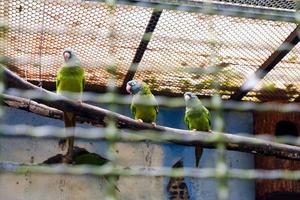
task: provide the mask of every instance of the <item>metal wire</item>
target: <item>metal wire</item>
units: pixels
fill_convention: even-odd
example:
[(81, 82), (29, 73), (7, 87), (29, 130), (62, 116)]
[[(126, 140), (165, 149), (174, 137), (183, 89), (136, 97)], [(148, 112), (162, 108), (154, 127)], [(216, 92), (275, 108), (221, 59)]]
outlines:
[[(66, 46), (74, 46), (86, 67), (88, 85), (107, 87), (107, 93), (103, 94), (85, 92), (82, 100), (99, 105), (107, 104), (110, 111), (118, 111), (118, 105), (130, 105), (131, 97), (117, 94), (127, 76), (127, 70), (131, 65), (137, 52), (143, 55), (134, 74), (134, 78), (145, 80), (156, 92), (181, 94), (187, 90), (194, 91), (199, 95), (212, 97), (203, 101), (204, 105), (214, 111), (213, 121), (215, 134), (210, 136), (202, 135), (188, 136), (166, 132), (162, 134), (152, 131), (141, 131), (137, 132), (118, 129), (114, 118), (110, 115), (106, 120), (107, 128), (76, 128), (76, 138), (91, 140), (108, 140), (107, 155), (111, 163), (100, 167), (56, 165), (52, 166), (6, 162), (0, 162), (0, 171), (15, 173), (68, 174), (83, 175), (106, 176), (110, 181), (117, 182), (116, 176), (177, 177), (185, 177), (213, 179), (218, 182), (218, 199), (223, 200), (229, 199), (229, 181), (233, 179), (250, 180), (300, 180), (300, 171), (288, 170), (233, 169), (227, 164), (226, 145), (230, 142), (227, 137), (221, 133), (224, 129), (223, 112), (228, 110), (241, 111), (274, 111), (284, 113), (300, 113), (300, 106), (295, 103), (259, 103), (226, 101), (251, 73), (258, 69), (285, 39), (288, 34), (295, 28), (298, 21), (295, 1), (285, 1), (220, 0), (212, 1), (160, 1), (156, 0), (120, 1), (109, 0), (105, 1), (33, 1), (9, 0), (6, 7), (0, 3), (0, 7), (7, 10), (7, 17), (1, 14), (0, 19), (7, 22), (9, 30), (5, 39), (7, 43), (4, 55), (14, 59), (9, 67), (21, 77), (34, 81), (53, 82), (61, 61), (58, 53)], [(148, 143), (150, 140), (157, 144), (178, 141), (186, 143), (200, 141), (204, 144), (216, 145), (217, 159), (215, 167), (199, 169), (185, 167), (177, 169), (161, 166), (157, 167), (141, 166), (121, 166), (117, 164), (115, 142), (137, 142)], [(263, 102), (268, 98), (283, 96), (285, 102), (293, 101), (298, 98), (298, 89), (300, 80), (296, 75), (299, 71), (295, 66), (299, 64), (297, 57), (299, 46), (298, 44), (263, 81), (244, 98)], [(33, 137), (41, 139), (57, 137), (66, 137), (65, 129), (50, 126), (34, 127), (20, 124), (12, 126), (0, 124), (0, 137)], [(1, 99), (4, 103), (6, 97), (3, 93), (27, 98), (33, 100), (45, 100), (50, 101), (65, 100), (65, 97), (46, 95), (42, 92), (11, 89), (5, 91), (1, 84)], [(185, 107), (183, 98), (157, 96), (158, 104), (170, 108)], [(144, 33), (152, 12), (155, 9), (164, 11), (158, 17), (152, 32)], [(271, 137), (267, 140), (296, 145), (300, 145), (299, 137)], [(116, 188), (107, 184), (105, 199), (118, 199)], [(265, 143), (266, 135), (259, 135), (249, 139), (252, 144)], [(142, 53), (136, 51), (141, 41), (147, 41), (147, 46)], [(295, 72), (286, 75), (286, 63)], [(236, 144), (244, 144), (244, 139), (237, 136)], [(145, 105), (152, 103), (142, 100)], [(39, 67), (34, 66), (39, 59)], [(70, 93), (70, 99), (75, 98)]]
[[(11, 0), (7, 3), (8, 11), (8, 23), (9, 27), (7, 55), (15, 59), (15, 72), (22, 77), (28, 76), (28, 80), (38, 81), (42, 75), (44, 84), (55, 80), (55, 74), (61, 63), (59, 52), (67, 46), (75, 46), (86, 68), (87, 74), (87, 86), (93, 86), (95, 91), (98, 87), (103, 89), (107, 84), (109, 73), (105, 68), (112, 63), (109, 54), (113, 51), (116, 55), (115, 60), (116, 87), (120, 87), (141, 40), (152, 10), (153, 3), (158, 6), (165, 5), (166, 1), (135, 1), (137, 6), (123, 6), (133, 1), (117, 1), (115, 12), (116, 20), (113, 26), (116, 32), (113, 45), (109, 38), (110, 27), (109, 8), (104, 2), (85, 2), (68, 1), (64, 2), (56, 1), (25, 1)], [(196, 13), (191, 13), (184, 9), (180, 11), (181, 6), (174, 7), (175, 11), (168, 9), (164, 10), (141, 62), (135, 76), (136, 79), (142, 79), (148, 83), (154, 91), (181, 94), (186, 87), (200, 95), (211, 96), (214, 92), (211, 86), (213, 76), (191, 73), (186, 73), (191, 69), (207, 69), (209, 65), (209, 43), (207, 27), (211, 18), (216, 32), (215, 42), (221, 47), (216, 64), (223, 68), (217, 76), (221, 80), (221, 93), (223, 99), (227, 99), (243, 82), (247, 76), (256, 70), (262, 63), (280, 44), (291, 31), (295, 28), (296, 24), (282, 21), (268, 21), (260, 19), (266, 12), (260, 13), (258, 9), (259, 16), (253, 15), (249, 9), (244, 13), (234, 12), (229, 8), (243, 9), (238, 2), (231, 2), (235, 5), (228, 4), (228, 8), (213, 2), (204, 6), (203, 10), (209, 10), (220, 5), (224, 12), (233, 13), (233, 16), (223, 16), (219, 10), (212, 10), (217, 15), (209, 15), (196, 9)], [(283, 85), (294, 84), (297, 88), (298, 80), (293, 78), (283, 79), (275, 87), (282, 90)], [(186, 5), (201, 6), (203, 2), (179, 1), (168, 3), (168, 5)], [(283, 77), (286, 72), (281, 70), (275, 78), (270, 75), (270, 79), (278, 81), (278, 77)], [(40, 74), (37, 64), (40, 60), (44, 61), (40, 66), (44, 73)], [(44, 45), (43, 54), (39, 56), (41, 42)], [(270, 5), (283, 6), (283, 3), (270, 2)], [(248, 97), (261, 96), (261, 92), (256, 92)], [(275, 18), (279, 19), (275, 10), (268, 8), (273, 13)], [(21, 10), (14, 9), (16, 4)], [(141, 8), (146, 4), (150, 8)], [(252, 15), (258, 19), (249, 19)], [(259, 97), (250, 99), (259, 101)], [(287, 98), (293, 95), (292, 90)], [(61, 12), (69, 14), (60, 15)], [(45, 19), (44, 23), (39, 19)], [(41, 34), (44, 37), (38, 38)]]

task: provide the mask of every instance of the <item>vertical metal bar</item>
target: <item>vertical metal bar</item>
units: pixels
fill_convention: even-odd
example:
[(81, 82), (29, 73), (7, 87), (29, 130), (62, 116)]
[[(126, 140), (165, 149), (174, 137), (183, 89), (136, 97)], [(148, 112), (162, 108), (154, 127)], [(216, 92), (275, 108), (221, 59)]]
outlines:
[(126, 85), (128, 81), (132, 80), (135, 75), (137, 69), (139, 64), (141, 61), (149, 43), (151, 39), (153, 31), (154, 31), (157, 24), (162, 13), (162, 10), (160, 10), (154, 9), (152, 13), (151, 17), (148, 23), (142, 39), (138, 47), (130, 67), (123, 81), (123, 83), (121, 87), (121, 92), (124, 91), (125, 91)]

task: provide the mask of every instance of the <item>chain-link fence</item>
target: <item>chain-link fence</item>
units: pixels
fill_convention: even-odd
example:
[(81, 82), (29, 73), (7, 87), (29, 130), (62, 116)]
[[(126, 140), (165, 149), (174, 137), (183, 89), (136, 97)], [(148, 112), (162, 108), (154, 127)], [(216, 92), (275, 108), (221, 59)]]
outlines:
[[(129, 1), (109, 1), (43, 0), (39, 1), (7, 0), (0, 3), (0, 20), (2, 85), (1, 92), (2, 110), (0, 160), (0, 179), (2, 198), (41, 199), (42, 194), (58, 199), (164, 199), (268, 199), (277, 198), (281, 195), (299, 195), (300, 190), (298, 165), (300, 154), (298, 133), (300, 114), (299, 104), (298, 51), (299, 47), (297, 1), (171, 1), (145, 0)], [(85, 69), (85, 88), (82, 98), (83, 104), (50, 92), (56, 89), (55, 82), (58, 70), (63, 62), (62, 50), (67, 47), (74, 48)], [(130, 106), (133, 97), (126, 94), (127, 82), (133, 79), (142, 80), (150, 86), (160, 108), (156, 125), (137, 121), (130, 118)], [(185, 104), (183, 94), (190, 91), (201, 97), (202, 102), (211, 112), (212, 133), (186, 130), (183, 123)], [(70, 164), (57, 146), (57, 139), (74, 135), (76, 144)], [(65, 117), (63, 112), (75, 113), (78, 126), (73, 132), (62, 127), (61, 121)], [(206, 149), (200, 161), (200, 168), (194, 168), (194, 147), (200, 144)], [(84, 179), (67, 179), (68, 175), (81, 175)], [(105, 189), (97, 182), (99, 177), (104, 177)], [(138, 103), (153, 105), (152, 101), (142, 99)], [(75, 94), (69, 94), (71, 99), (81, 99)]]

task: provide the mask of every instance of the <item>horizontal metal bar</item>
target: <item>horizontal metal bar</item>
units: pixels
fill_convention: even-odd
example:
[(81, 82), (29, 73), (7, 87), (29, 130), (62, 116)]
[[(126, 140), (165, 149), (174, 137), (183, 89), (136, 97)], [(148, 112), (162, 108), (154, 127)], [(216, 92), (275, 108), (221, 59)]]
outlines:
[(63, 165), (53, 165), (49, 166), (45, 165), (27, 164), (18, 163), (12, 162), (0, 162), (0, 172), (25, 173), (25, 172), (49, 174), (58, 174), (81, 175), (87, 175), (102, 176), (107, 175), (134, 176), (164, 177), (189, 177), (211, 179), (222, 179), (226, 178), (237, 179), (245, 179), (249, 180), (254, 179), (265, 179), (272, 180), (276, 179), (293, 180), (300, 180), (300, 171), (278, 170), (262, 170), (240, 169), (222, 169), (222, 171), (218, 170), (218, 168), (204, 168), (200, 169), (187, 167), (183, 168), (159, 167), (150, 167), (146, 168), (143, 166), (129, 166), (131, 167), (113, 166), (109, 164), (99, 166), (81, 165), (77, 166)]
[[(211, 110), (221, 109), (225, 111), (242, 111), (246, 112), (251, 111), (256, 111), (265, 112), (270, 111), (288, 113), (286, 112), (300, 113), (300, 105), (297, 103), (286, 103), (284, 104), (276, 102), (266, 102), (262, 103), (248, 102), (239, 102), (228, 100), (222, 100), (220, 105), (215, 105), (214, 99), (201, 99), (203, 105)], [(73, 99), (78, 99), (80, 96), (84, 102), (104, 104), (130, 105), (132, 101), (132, 95), (124, 95), (108, 93), (101, 94), (88, 92), (84, 92), (83, 95), (70, 95)], [(35, 99), (51, 101), (62, 100), (64, 99), (64, 97), (56, 96), (57, 97), (46, 96), (44, 93), (33, 90), (27, 90), (27, 91), (15, 89), (10, 89), (5, 91), (5, 94), (0, 95), (1, 103), (7, 104), (4, 101), (10, 100), (18, 98), (21, 102), (22, 97), (24, 101), (29, 101), (29, 99), (32, 103)], [(163, 107), (172, 108), (185, 107), (185, 100), (181, 97), (174, 97), (156, 96), (156, 99), (159, 106)], [(153, 102), (142, 99), (140, 102), (146, 105), (153, 105)]]
[[(292, 160), (300, 160), (300, 147), (268, 141), (264, 139), (249, 137), (238, 135), (234, 135), (227, 133), (205, 132), (196, 131), (191, 134), (191, 132), (186, 130), (157, 126), (156, 129), (165, 129), (165, 131), (145, 130), (136, 131), (130, 130), (121, 130), (109, 127), (107, 128), (76, 128), (74, 131), (74, 137), (86, 140), (105, 140), (115, 142), (142, 142), (151, 141), (154, 143), (174, 143), (180, 145), (190, 146), (200, 144), (205, 148), (215, 148), (219, 145), (224, 144), (227, 150), (236, 151), (267, 156), (274, 156), (278, 158), (282, 158)], [(45, 138), (68, 137), (70, 132), (66, 132), (64, 128), (60, 128), (51, 126), (45, 126), (35, 127), (24, 125), (10, 125), (0, 124), (0, 137), (40, 137)]]
[[(239, 17), (255, 19), (262, 19), (276, 21), (281, 21), (297, 23), (296, 16), (297, 14), (295, 10), (272, 8), (255, 6), (251, 6), (228, 3), (222, 2), (190, 1), (176, 1), (154, 0), (116, 0), (116, 4), (126, 5), (130, 5), (142, 7), (163, 9), (172, 10), (176, 10), (188, 12), (193, 12), (206, 14), (211, 15), (219, 15), (235, 17)], [(85, 0), (87, 1), (106, 2), (103, 0)]]

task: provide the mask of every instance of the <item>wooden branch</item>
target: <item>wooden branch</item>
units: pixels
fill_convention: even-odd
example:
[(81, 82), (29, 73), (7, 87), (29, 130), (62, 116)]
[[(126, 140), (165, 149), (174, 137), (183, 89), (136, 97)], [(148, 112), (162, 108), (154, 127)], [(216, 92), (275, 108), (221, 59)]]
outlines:
[[(147, 130), (160, 131), (162, 135), (164, 132), (171, 133), (178, 136), (180, 138), (187, 138), (189, 139), (184, 141), (178, 140), (172, 140), (171, 142), (184, 145), (190, 145), (201, 144), (207, 148), (213, 148), (212, 144), (208, 144), (206, 141), (212, 137), (212, 133), (200, 132), (191, 133), (190, 131), (160, 126), (153, 127), (151, 124), (137, 122), (130, 118), (105, 109), (84, 103), (80, 104), (64, 98), (54, 101), (48, 101), (44, 99), (38, 99), (37, 97), (36, 102), (42, 103), (60, 110), (66, 110), (74, 112), (77, 115), (89, 120), (105, 124), (105, 119), (109, 117), (114, 119), (118, 128), (123, 128), (137, 130)], [(268, 156), (274, 156), (287, 159), (300, 160), (300, 147), (288, 145), (247, 137), (229, 134), (223, 134), (223, 140), (226, 141), (225, 146), (229, 150), (239, 151)], [(6, 68), (0, 65), (3, 71), (3, 74), (8, 84), (16, 88), (28, 90), (33, 90), (41, 92), (45, 97), (60, 98), (57, 94), (53, 93), (28, 83)]]
[[(0, 101), (3, 105), (18, 109), (23, 110), (43, 116), (55, 119), (63, 120), (63, 112), (60, 110), (47, 106), (43, 104), (40, 104), (32, 100), (24, 98), (8, 95), (4, 94), (0, 94)], [(98, 123), (97, 121), (88, 119), (89, 118), (84, 118), (80, 116), (76, 116), (76, 121), (80, 123), (86, 124), (90, 124), (99, 127), (103, 127), (103, 123)]]

